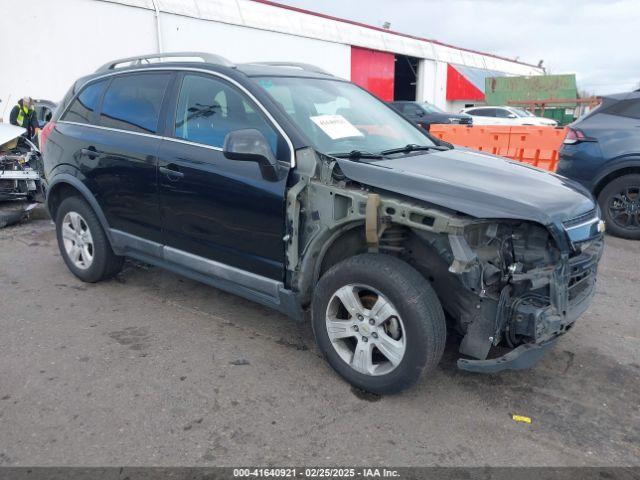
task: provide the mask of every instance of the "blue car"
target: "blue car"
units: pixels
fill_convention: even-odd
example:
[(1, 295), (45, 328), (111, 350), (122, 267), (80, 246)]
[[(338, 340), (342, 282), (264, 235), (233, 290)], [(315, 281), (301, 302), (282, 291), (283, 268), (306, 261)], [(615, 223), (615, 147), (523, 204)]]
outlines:
[(618, 237), (640, 240), (640, 89), (630, 93), (617, 94), (604, 97), (601, 105), (589, 114), (575, 122), (570, 126), (560, 153), (560, 160), (557, 173), (577, 181), (586, 187), (596, 196), (609, 232)]

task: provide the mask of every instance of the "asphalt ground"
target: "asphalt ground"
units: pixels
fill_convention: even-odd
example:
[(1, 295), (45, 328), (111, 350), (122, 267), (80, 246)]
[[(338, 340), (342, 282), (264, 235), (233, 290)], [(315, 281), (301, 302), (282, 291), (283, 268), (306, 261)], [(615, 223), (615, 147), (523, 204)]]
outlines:
[[(60, 257), (52, 222), (37, 211), (31, 221), (0, 230), (0, 465), (151, 465), (174, 466), (207, 465), (458, 465), (551, 465), (640, 465), (640, 243), (608, 237), (596, 294), (591, 308), (534, 370), (486, 375), (457, 371), (455, 338), (450, 341), (440, 366), (411, 390), (396, 396), (375, 397), (355, 390), (339, 378), (322, 359), (313, 341), (311, 328), (246, 300), (152, 267), (129, 261), (118, 278), (98, 284), (83, 284), (69, 272)], [(531, 417), (532, 424), (513, 421), (512, 413)]]

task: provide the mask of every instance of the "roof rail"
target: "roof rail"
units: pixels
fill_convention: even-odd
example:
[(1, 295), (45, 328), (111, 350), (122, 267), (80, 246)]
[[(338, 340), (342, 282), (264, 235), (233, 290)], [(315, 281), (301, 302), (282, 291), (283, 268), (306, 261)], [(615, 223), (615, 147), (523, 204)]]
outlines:
[(333, 75), (319, 67), (310, 64), (297, 62), (273, 61), (275, 62), (252, 62), (251, 65), (259, 65), (281, 67), (293, 68), (297, 68), (306, 71), (328, 75), (333, 76)]
[(167, 52), (136, 56), (119, 59), (108, 62), (96, 70), (96, 72), (100, 72), (117, 69), (119, 65), (130, 66), (139, 65), (146, 63), (153, 63), (149, 60), (160, 59), (158, 60), (173, 58), (200, 58), (203, 62), (230, 67), (235, 65), (222, 56), (204, 52)]

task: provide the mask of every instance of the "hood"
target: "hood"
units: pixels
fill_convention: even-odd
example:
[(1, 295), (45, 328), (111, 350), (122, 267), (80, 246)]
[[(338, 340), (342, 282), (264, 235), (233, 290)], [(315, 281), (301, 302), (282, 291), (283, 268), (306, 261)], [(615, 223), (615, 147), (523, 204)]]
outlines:
[(461, 212), (477, 218), (523, 219), (547, 225), (564, 221), (593, 210), (596, 206), (589, 192), (572, 181), (525, 164), (494, 156), (458, 148), (440, 152), (438, 151), (366, 163), (342, 159), (337, 160), (344, 174), (351, 179), (367, 185), (424, 201), (433, 205)]
[(1, 123), (0, 126), (0, 146), (4, 144), (17, 138), (25, 133), (26, 129), (14, 125)]

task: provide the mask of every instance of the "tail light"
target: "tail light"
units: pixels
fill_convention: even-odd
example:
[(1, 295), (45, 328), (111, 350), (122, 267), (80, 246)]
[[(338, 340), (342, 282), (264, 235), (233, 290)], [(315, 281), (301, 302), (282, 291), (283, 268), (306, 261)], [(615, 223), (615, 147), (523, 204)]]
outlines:
[(573, 128), (568, 128), (567, 133), (563, 142), (565, 144), (574, 144), (582, 142), (592, 142), (597, 140), (593, 138), (586, 136), (581, 130)]
[(55, 122), (53, 121), (49, 121), (43, 128), (39, 136), (40, 150), (43, 154), (44, 150), (44, 147), (46, 143), (46, 141), (51, 132), (55, 127)]

